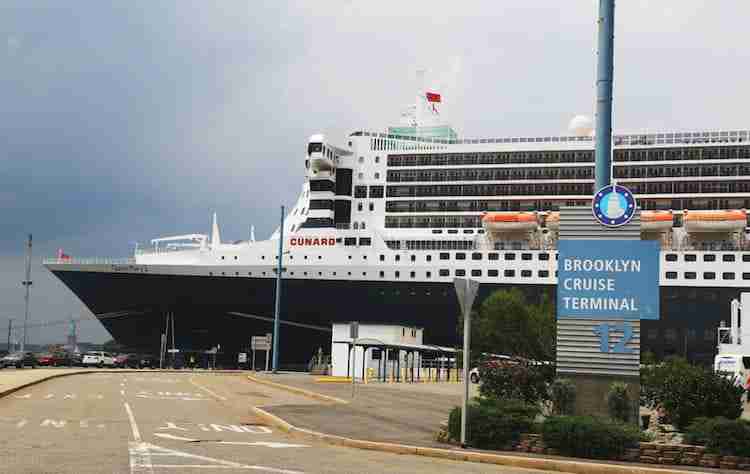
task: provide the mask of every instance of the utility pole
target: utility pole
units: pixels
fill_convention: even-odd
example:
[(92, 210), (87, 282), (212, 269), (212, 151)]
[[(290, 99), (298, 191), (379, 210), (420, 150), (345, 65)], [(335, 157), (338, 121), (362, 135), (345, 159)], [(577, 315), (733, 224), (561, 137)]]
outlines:
[(595, 184), (594, 193), (611, 184), (612, 154), (612, 106), (614, 46), (614, 20), (615, 0), (600, 0), (598, 21), (599, 25), (598, 36), (597, 79), (596, 141), (595, 150)]
[(8, 327), (7, 346), (6, 348), (9, 353), (12, 352), (10, 347), (12, 330), (13, 318), (9, 319)]
[(278, 358), (280, 319), (280, 302), (281, 290), (282, 268), (284, 233), (284, 217), (285, 209), (283, 205), (281, 207), (281, 212), (279, 234), (279, 241), (278, 260), (276, 280), (275, 305), (274, 319), (273, 342), (272, 372), (277, 374), (278, 368)]
[(30, 288), (32, 284), (31, 277), (31, 267), (32, 245), (32, 235), (28, 234), (28, 246), (26, 266), (26, 276), (22, 283), (25, 288), (25, 313), (23, 331), (23, 335), (21, 343), (21, 352), (25, 351), (25, 347), (27, 340), (27, 329), (29, 313), (30, 297)]

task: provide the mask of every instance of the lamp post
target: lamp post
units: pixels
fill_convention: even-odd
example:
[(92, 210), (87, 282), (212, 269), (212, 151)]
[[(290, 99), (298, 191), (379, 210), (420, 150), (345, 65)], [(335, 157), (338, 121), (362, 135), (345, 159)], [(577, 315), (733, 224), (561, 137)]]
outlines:
[(278, 350), (279, 344), (280, 314), (280, 302), (281, 290), (282, 268), (284, 233), (284, 217), (285, 209), (282, 204), (281, 211), (279, 233), (279, 238), (278, 259), (276, 280), (275, 303), (273, 335), (273, 341), (272, 372), (277, 374), (278, 368)]

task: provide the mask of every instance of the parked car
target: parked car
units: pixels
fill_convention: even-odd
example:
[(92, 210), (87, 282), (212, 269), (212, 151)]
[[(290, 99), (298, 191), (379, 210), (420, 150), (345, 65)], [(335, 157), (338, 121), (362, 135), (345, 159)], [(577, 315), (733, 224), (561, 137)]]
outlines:
[(149, 355), (141, 355), (139, 358), (138, 363), (138, 367), (141, 368), (156, 368), (155, 365), (153, 357)]
[(115, 358), (110, 354), (105, 352), (99, 351), (91, 351), (84, 354), (82, 361), (82, 365), (87, 367), (94, 366), (101, 368), (106, 366), (109, 367), (115, 367)]
[(131, 353), (129, 354), (121, 354), (115, 357), (115, 366), (119, 368), (139, 368), (140, 358), (138, 354)]
[(37, 359), (32, 352), (14, 352), (0, 358), (0, 367), (4, 368), (7, 367), (11, 367), (22, 368), (28, 366), (35, 368), (39, 364)]

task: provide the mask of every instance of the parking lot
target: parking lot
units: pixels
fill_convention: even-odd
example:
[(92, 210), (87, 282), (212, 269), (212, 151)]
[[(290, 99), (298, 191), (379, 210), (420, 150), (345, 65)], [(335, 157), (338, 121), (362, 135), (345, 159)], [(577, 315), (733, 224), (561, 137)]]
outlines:
[[(313, 405), (320, 402), (251, 382), (242, 374), (171, 373), (150, 371), (126, 372), (112, 370), (101, 372), (61, 377), (19, 390), (0, 400), (0, 437), (6, 441), (0, 445), (0, 454), (5, 472), (122, 473), (213, 472), (255, 471), (273, 473), (314, 472), (348, 473), (353, 472), (503, 472), (535, 472), (519, 469), (354, 449), (324, 444), (290, 436), (264, 424), (253, 414), (252, 407), (282, 405), (296, 406)], [(41, 372), (63, 372), (71, 369), (48, 369), (26, 370), (7, 369), (0, 373), (0, 382), (11, 377), (30, 377)]]

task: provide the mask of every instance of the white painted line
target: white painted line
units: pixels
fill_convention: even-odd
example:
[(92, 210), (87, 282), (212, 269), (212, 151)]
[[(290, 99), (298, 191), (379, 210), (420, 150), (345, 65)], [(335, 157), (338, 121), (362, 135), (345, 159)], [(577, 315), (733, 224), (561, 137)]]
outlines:
[(80, 420), (79, 423), (80, 428), (87, 428), (89, 427), (88, 420)]
[(73, 399), (77, 398), (75, 394), (65, 394), (63, 399)]
[(147, 443), (140, 443), (143, 447), (148, 448), (150, 455), (160, 456), (169, 455), (179, 458), (196, 460), (205, 462), (207, 464), (196, 464), (192, 465), (184, 464), (151, 464), (150, 467), (163, 468), (171, 468), (183, 470), (190, 468), (231, 469), (240, 469), (260, 471), (277, 474), (304, 474), (299, 471), (290, 470), (254, 465), (247, 465), (235, 462), (218, 459), (174, 450), (161, 447)]
[[(229, 445), (234, 445), (255, 446), (273, 448), (277, 449), (280, 448), (299, 448), (308, 447), (307, 445), (283, 443), (277, 442), (266, 442), (262, 441), (254, 442), (232, 441), (204, 441), (207, 443)], [(154, 436), (169, 439), (188, 442), (195, 442), (199, 440), (177, 436), (166, 433), (154, 433)]]
[(200, 398), (178, 397), (174, 397), (154, 396), (140, 395), (136, 395), (137, 398), (151, 399), (160, 400), (171, 400), (194, 401), (209, 401), (205, 398)]
[(29, 399), (31, 396), (31, 394), (26, 394), (24, 395), (14, 395), (14, 398), (21, 399)]
[(44, 397), (46, 399), (50, 399), (54, 397), (54, 394), (49, 394)]
[(228, 400), (224, 397), (219, 395), (207, 388), (201, 385), (194, 381), (192, 377), (188, 379), (190, 383), (202, 390), (206, 392), (215, 398), (219, 400), (225, 401)]
[(125, 396), (125, 392), (124, 390), (120, 390), (120, 394), (123, 396)]
[(140, 433), (136, 424), (133, 413), (128, 403), (125, 401), (124, 406), (126, 411), (129, 419), (134, 440), (136, 442), (140, 443), (141, 441)]
[(131, 474), (153, 474), (154, 472), (151, 460), (150, 446), (146, 443), (140, 442), (129, 442), (129, 457), (131, 470)]
[(28, 421), (24, 419), (19, 421), (16, 424), (16, 428), (20, 429), (21, 428), (22, 428), (28, 423)]

